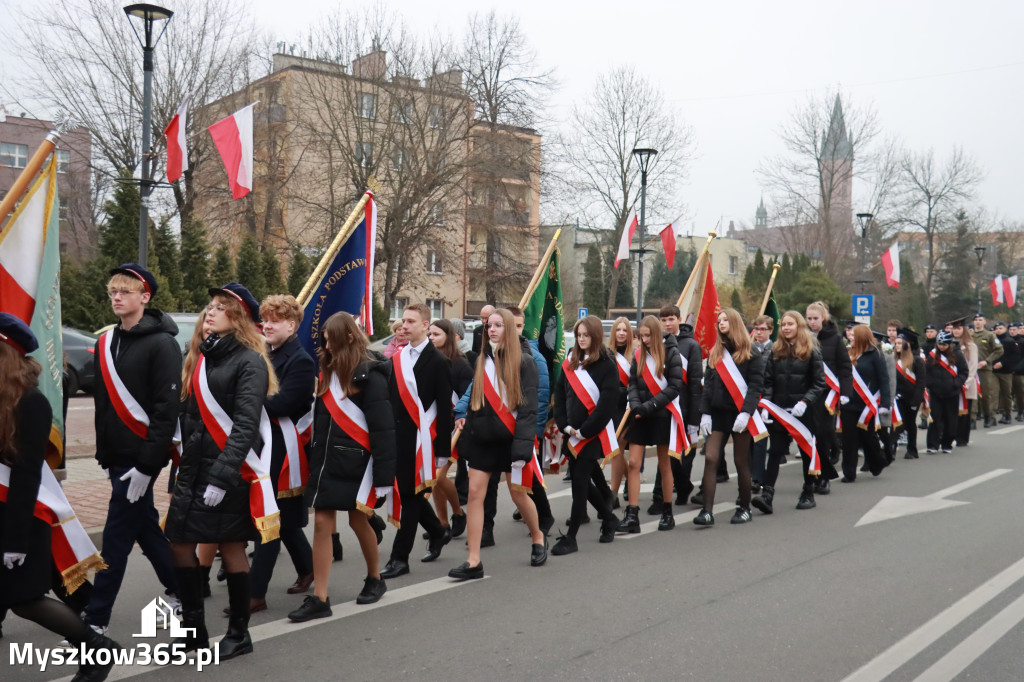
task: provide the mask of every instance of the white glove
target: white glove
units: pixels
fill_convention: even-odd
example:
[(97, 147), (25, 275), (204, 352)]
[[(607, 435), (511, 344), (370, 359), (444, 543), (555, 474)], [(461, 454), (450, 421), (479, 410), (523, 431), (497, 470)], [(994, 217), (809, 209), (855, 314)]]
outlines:
[(210, 507), (215, 507), (223, 501), (226, 492), (225, 490), (211, 484), (208, 484), (204, 494), (204, 504)]
[(708, 414), (704, 414), (701, 418), (699, 429), (702, 434), (706, 437), (712, 432), (712, 417)]
[(737, 433), (741, 433), (746, 430), (750, 415), (744, 412), (738, 413), (738, 415), (733, 425), (733, 432)]
[(879, 407), (878, 411), (880, 418), (881, 416), (890, 414), (890, 408), (884, 407)]
[(765, 408), (761, 408), (761, 414), (762, 420), (766, 423), (773, 423), (773, 419), (771, 413)]
[(693, 425), (687, 425), (687, 431), (688, 437), (691, 442), (695, 441), (698, 437), (699, 431), (698, 427)]
[(846, 405), (850, 402), (850, 398), (846, 396), (841, 396), (840, 399), (840, 404), (842, 405)]
[(376, 487), (375, 489), (376, 497), (379, 499), (386, 499), (393, 491), (393, 487)]
[(27, 555), (24, 553), (15, 553), (7, 552), (3, 554), (3, 560), (4, 566), (8, 569), (12, 569), (16, 566), (21, 566), (23, 563)]
[(511, 466), (512, 470), (522, 470), (526, 464), (526, 460), (516, 460), (511, 462)]
[(798, 418), (802, 416), (806, 412), (807, 404), (801, 400), (795, 404), (791, 410), (791, 413)]
[(448, 463), (449, 459), (442, 457), (436, 457), (435, 460), (435, 464), (438, 469), (442, 468)]
[(151, 476), (144, 474), (133, 467), (118, 480), (129, 481), (128, 489), (126, 495), (127, 500), (131, 503), (137, 502), (145, 493), (152, 479)]

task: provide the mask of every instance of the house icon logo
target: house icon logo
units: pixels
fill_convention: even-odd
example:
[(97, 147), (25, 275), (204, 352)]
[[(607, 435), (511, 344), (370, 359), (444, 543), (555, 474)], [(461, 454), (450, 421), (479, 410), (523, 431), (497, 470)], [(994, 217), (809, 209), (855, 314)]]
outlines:
[(160, 629), (169, 630), (172, 637), (186, 637), (195, 635), (195, 628), (185, 628), (181, 626), (181, 622), (174, 612), (173, 608), (161, 597), (156, 597), (141, 610), (141, 633), (134, 634), (133, 637), (140, 637), (149, 638), (156, 637), (158, 620), (160, 624)]

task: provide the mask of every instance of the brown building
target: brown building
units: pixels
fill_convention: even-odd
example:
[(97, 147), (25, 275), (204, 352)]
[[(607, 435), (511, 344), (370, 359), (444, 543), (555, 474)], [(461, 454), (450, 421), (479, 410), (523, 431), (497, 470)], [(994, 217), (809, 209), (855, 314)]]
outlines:
[[(98, 238), (91, 211), (91, 137), (85, 129), (77, 128), (65, 134), (58, 142), (55, 153), (57, 160), (60, 227), (60, 252), (62, 256), (79, 262), (94, 256)], [(23, 114), (17, 117), (0, 117), (0, 197), (4, 196), (14, 183), (40, 144), (54, 127), (54, 122), (29, 118)]]

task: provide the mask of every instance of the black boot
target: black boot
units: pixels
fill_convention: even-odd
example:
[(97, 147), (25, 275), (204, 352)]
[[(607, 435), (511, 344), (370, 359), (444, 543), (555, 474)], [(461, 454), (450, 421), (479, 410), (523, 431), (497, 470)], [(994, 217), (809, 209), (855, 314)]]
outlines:
[(602, 543), (610, 543), (614, 541), (614, 538), (617, 528), (621, 525), (619, 520), (614, 513), (610, 513), (602, 520), (601, 532), (599, 542)]
[(198, 566), (199, 567), (175, 568), (175, 574), (177, 579), (182, 612), (182, 627), (193, 630), (193, 634), (177, 640), (176, 644), (184, 644), (186, 651), (210, 648), (209, 640), (205, 622), (203, 591), (205, 584), (207, 591), (210, 567)]
[(340, 541), (340, 537), (339, 533), (332, 533), (332, 546), (333, 562), (339, 562), (343, 560), (343, 549)]
[(639, 506), (626, 505), (625, 516), (622, 522), (617, 526), (617, 532), (622, 533), (640, 533), (639, 512)]
[(765, 514), (772, 514), (773, 510), (772, 503), (774, 495), (774, 486), (764, 485), (760, 494), (751, 498), (751, 504), (760, 511)]
[(201, 573), (201, 577), (202, 581), (201, 586), (201, 595), (203, 599), (211, 597), (210, 576), (212, 566), (204, 566), (200, 565), (199, 569)]
[(810, 509), (816, 507), (816, 503), (814, 497), (814, 489), (813, 484), (805, 484), (795, 509), (802, 510)]
[(218, 643), (219, 657), (221, 661), (227, 660), (253, 651), (253, 646), (248, 630), (248, 626), (250, 615), (250, 581), (248, 571), (239, 573), (228, 573), (226, 576), (228, 584), (230, 613), (228, 631), (222, 640)]
[(114, 665), (113, 651), (122, 648), (118, 643), (111, 639), (94, 631), (91, 627), (85, 627), (88, 632), (83, 641), (86, 650), (93, 652), (94, 657), (99, 650), (106, 650), (110, 652), (109, 658), (105, 658), (106, 663), (101, 664), (97, 662), (80, 665), (71, 682), (101, 682), (106, 679)]
[(673, 529), (675, 525), (671, 502), (665, 502), (663, 506), (661, 517), (659, 521), (658, 528), (659, 531), (665, 531)]

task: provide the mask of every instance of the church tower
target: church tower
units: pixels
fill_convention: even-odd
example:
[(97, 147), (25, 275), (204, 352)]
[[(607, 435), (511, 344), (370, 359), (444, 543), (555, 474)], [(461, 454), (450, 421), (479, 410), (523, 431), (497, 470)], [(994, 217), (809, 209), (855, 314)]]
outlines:
[(754, 225), (755, 229), (762, 228), (767, 228), (768, 224), (767, 219), (767, 212), (762, 196), (758, 207), (755, 213), (755, 223)]
[(821, 221), (838, 228), (848, 227), (852, 228), (852, 190), (854, 154), (852, 144), (847, 131), (840, 97), (837, 93), (827, 130), (822, 136), (819, 158), (821, 173), (821, 195), (819, 199), (819, 210)]

